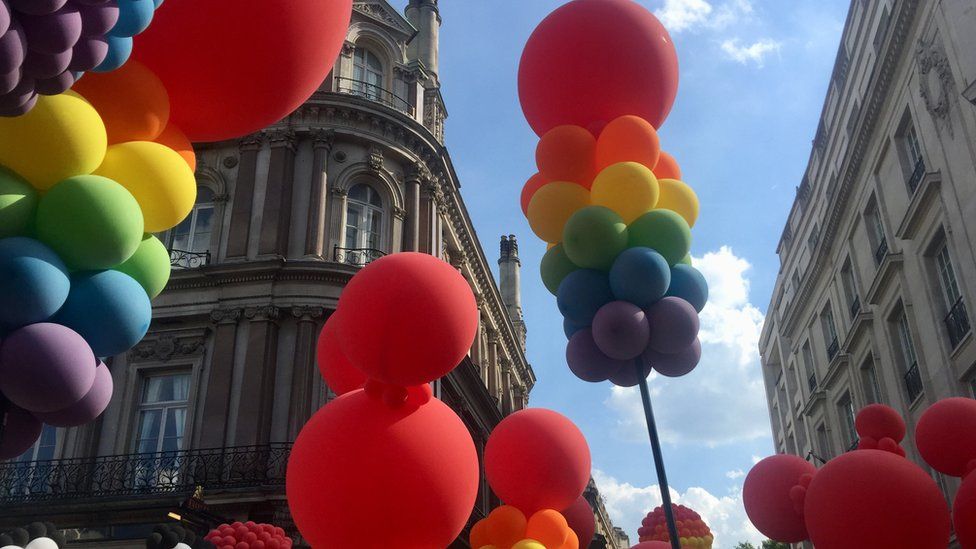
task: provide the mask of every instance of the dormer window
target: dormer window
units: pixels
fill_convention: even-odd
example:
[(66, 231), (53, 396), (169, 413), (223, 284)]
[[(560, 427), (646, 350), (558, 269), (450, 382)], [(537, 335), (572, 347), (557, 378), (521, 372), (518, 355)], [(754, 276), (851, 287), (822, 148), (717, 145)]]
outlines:
[(385, 76), (384, 66), (378, 55), (366, 48), (357, 45), (354, 55), (354, 67), (353, 78), (360, 94), (369, 99), (378, 101), (383, 99)]

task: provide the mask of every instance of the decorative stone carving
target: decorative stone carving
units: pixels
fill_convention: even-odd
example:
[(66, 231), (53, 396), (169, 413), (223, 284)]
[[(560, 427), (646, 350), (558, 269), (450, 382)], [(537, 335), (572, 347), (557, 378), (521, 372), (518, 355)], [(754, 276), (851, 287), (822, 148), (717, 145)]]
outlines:
[(330, 187), (330, 193), (337, 197), (345, 197), (348, 195), (348, 191), (346, 189), (334, 187)]
[(949, 112), (951, 107), (951, 100), (955, 93), (955, 80), (940, 38), (937, 34), (929, 41), (920, 40), (916, 47), (916, 58), (919, 70), (919, 79), (920, 93), (927, 110), (936, 122), (937, 127), (944, 127), (951, 138), (954, 132)]
[(334, 153), (333, 157), (335, 161), (339, 163), (343, 163), (347, 161), (348, 157), (347, 152), (340, 150)]
[(356, 47), (355, 43), (347, 41), (345, 41), (342, 46), (341, 53), (344, 56), (348, 57), (352, 57), (355, 51)]
[(240, 139), (240, 151), (258, 150), (262, 147), (267, 135), (262, 131), (245, 136)]
[(145, 340), (129, 351), (129, 360), (140, 361), (168, 361), (175, 357), (199, 356), (205, 352), (205, 335), (187, 336), (177, 336), (165, 334), (155, 339)]
[(291, 306), (291, 312), (292, 316), (303, 321), (312, 321), (325, 315), (325, 309), (319, 306), (301, 305)]
[(406, 219), (406, 210), (402, 208), (397, 206), (392, 206), (392, 212), (395, 218), (402, 221)]
[(383, 170), (385, 161), (383, 148), (374, 143), (370, 145), (368, 153), (368, 165), (371, 170), (378, 173)]
[(242, 318), (242, 309), (216, 309), (210, 312), (211, 321), (218, 324), (225, 323), (236, 323)]
[(324, 149), (327, 151), (331, 151), (334, 146), (336, 137), (335, 131), (331, 129), (318, 129), (313, 131), (311, 135), (314, 148), (319, 149), (319, 148)]
[(406, 175), (406, 181), (411, 182), (425, 183), (432, 181), (432, 175), (425, 162), (419, 160), (411, 165)]
[(265, 306), (249, 307), (244, 310), (244, 315), (248, 320), (257, 321), (276, 322), (280, 317), (280, 308), (272, 305), (263, 305)]
[(297, 134), (292, 130), (286, 129), (270, 131), (269, 137), (269, 141), (272, 148), (286, 147), (294, 151), (297, 146)]
[(231, 169), (235, 167), (239, 164), (239, 159), (235, 156), (229, 156), (224, 158), (222, 163), (225, 168)]

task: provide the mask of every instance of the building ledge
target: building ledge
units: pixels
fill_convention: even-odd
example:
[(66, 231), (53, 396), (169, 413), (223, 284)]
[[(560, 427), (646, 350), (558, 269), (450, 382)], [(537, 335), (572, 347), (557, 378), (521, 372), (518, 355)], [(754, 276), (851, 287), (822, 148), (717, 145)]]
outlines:
[(972, 83), (962, 94), (964, 98), (975, 105), (976, 105), (976, 82)]
[(878, 270), (866, 296), (866, 301), (872, 305), (877, 305), (882, 292), (886, 289), (891, 280), (904, 261), (904, 257), (902, 253), (888, 253), (884, 258), (878, 268)]
[(829, 388), (839, 376), (839, 373), (843, 370), (842, 366), (849, 364), (851, 355), (846, 352), (838, 352), (830, 362), (825, 376), (822, 381), (822, 386), (825, 388)]
[(961, 382), (968, 382), (976, 369), (976, 338), (972, 329), (960, 340), (958, 345), (952, 351), (950, 355), (950, 363), (956, 377)]
[(810, 417), (816, 409), (819, 403), (826, 400), (826, 391), (821, 388), (822, 384), (818, 389), (811, 394), (809, 399), (804, 407), (802, 411), (805, 416)]
[(942, 176), (940, 171), (926, 173), (915, 192), (910, 198), (909, 207), (896, 231), (896, 236), (901, 239), (912, 239), (916, 234), (926, 213), (939, 194)]
[(842, 351), (845, 353), (850, 353), (861, 332), (869, 328), (873, 322), (873, 313), (862, 310), (855, 316), (842, 345)]

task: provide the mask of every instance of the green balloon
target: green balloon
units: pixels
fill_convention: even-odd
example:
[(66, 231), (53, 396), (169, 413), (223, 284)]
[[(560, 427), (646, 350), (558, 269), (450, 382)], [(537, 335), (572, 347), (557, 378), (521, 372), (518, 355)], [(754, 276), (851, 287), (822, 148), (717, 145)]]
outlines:
[(681, 263), (689, 266), (693, 266), (692, 261), (692, 259), (689, 252), (680, 262)]
[(644, 214), (632, 222), (629, 228), (629, 247), (641, 246), (654, 249), (663, 256), (672, 266), (680, 262), (689, 254), (691, 243), (691, 231), (685, 219), (674, 211), (666, 209), (655, 209)]
[(0, 166), (0, 238), (23, 235), (27, 234), (37, 205), (37, 194), (33, 187), (25, 180), (15, 173)]
[(609, 270), (617, 256), (628, 247), (628, 232), (627, 225), (619, 215), (610, 209), (602, 206), (589, 206), (579, 210), (571, 216), (564, 227), (563, 244), (567, 257), (576, 265), (585, 268)]
[(56, 184), (40, 201), (37, 212), (36, 229), (39, 239), (56, 251), (71, 270), (102, 270), (114, 268), (128, 259), (140, 245), (143, 235), (143, 217), (139, 205), (131, 193), (113, 180), (101, 176), (86, 175), (68, 178)]
[(574, 271), (580, 268), (569, 259), (564, 250), (563, 244), (557, 244), (548, 250), (541, 261), (540, 267), (542, 280), (547, 289), (554, 295), (556, 295), (560, 284), (565, 277)]
[(133, 277), (145, 290), (151, 300), (160, 294), (165, 287), (170, 277), (171, 271), (171, 262), (169, 250), (165, 247), (159, 239), (152, 235), (146, 234), (135, 253), (127, 260), (114, 269)]

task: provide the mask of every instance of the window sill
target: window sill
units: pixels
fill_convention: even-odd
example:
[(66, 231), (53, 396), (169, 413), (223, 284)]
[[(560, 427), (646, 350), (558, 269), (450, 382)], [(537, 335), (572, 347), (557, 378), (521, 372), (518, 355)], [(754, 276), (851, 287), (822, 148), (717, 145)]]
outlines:
[(850, 354), (843, 352), (838, 352), (830, 362), (828, 365), (828, 370), (821, 383), (821, 387), (825, 389), (831, 386), (838, 376), (842, 369), (842, 366), (850, 363)]
[(819, 389), (811, 394), (810, 397), (803, 410), (803, 414), (808, 417), (812, 416), (819, 402), (826, 400), (826, 392), (822, 388), (822, 384)]
[(866, 298), (867, 303), (871, 305), (877, 305), (880, 297), (883, 291), (894, 277), (896, 270), (896, 265), (899, 266), (904, 263), (904, 257), (902, 253), (888, 253), (878, 267), (877, 272), (867, 293)]
[(907, 240), (915, 237), (930, 206), (938, 195), (941, 187), (941, 171), (926, 173), (913, 194), (909, 198), (909, 206), (895, 233), (898, 238)]

